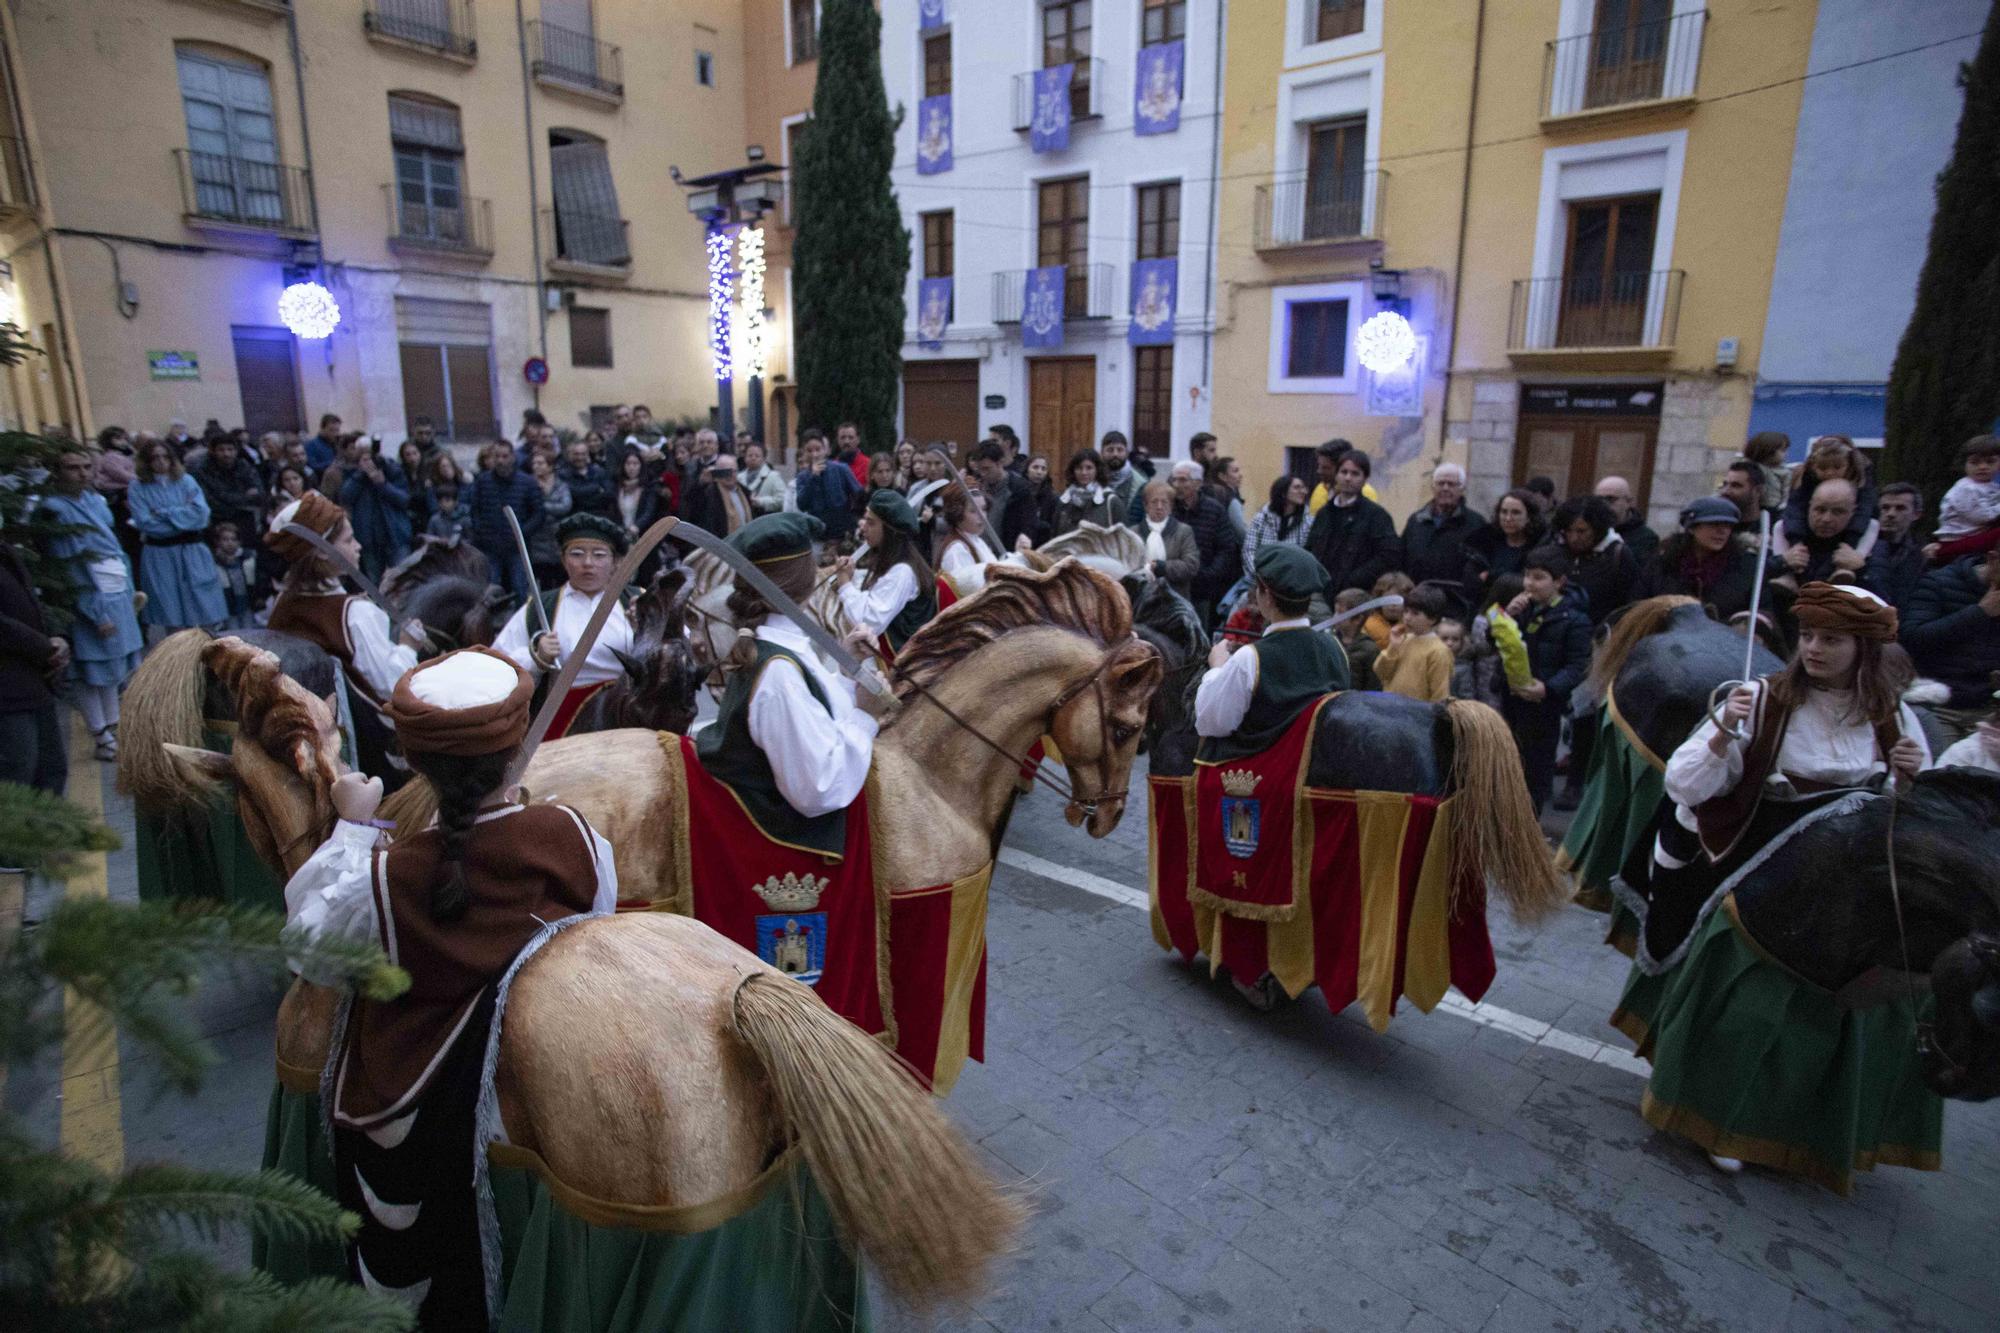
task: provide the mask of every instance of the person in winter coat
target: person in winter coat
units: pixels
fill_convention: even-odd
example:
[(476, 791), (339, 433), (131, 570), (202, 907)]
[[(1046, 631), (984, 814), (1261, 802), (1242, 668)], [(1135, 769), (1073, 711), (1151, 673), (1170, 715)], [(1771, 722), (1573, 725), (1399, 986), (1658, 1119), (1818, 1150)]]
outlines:
[(1927, 569), (1923, 542), (1913, 531), (1923, 512), (1923, 495), (1915, 485), (1899, 481), (1883, 488), (1878, 507), (1879, 534), (1875, 547), (1868, 553), (1860, 582), (1902, 613)]
[(1569, 699), (1588, 673), (1591, 654), (1591, 621), (1579, 598), (1567, 589), (1567, 573), (1573, 555), (1560, 546), (1544, 546), (1529, 556), (1523, 580), (1525, 589), (1506, 606), (1507, 614), (1519, 623), (1531, 676), (1526, 685), (1511, 685), (1502, 711), (1514, 731), (1529, 792), (1538, 816), (1547, 802), (1554, 784), (1556, 752)]
[(1116, 494), (1101, 483), (1102, 459), (1095, 449), (1085, 449), (1073, 456), (1066, 467), (1067, 487), (1058, 498), (1053, 524), (1053, 535), (1058, 536), (1076, 529), (1086, 522), (1107, 528), (1116, 526), (1118, 520)]
[(1208, 624), (1216, 602), (1236, 580), (1240, 567), (1240, 547), (1229, 524), (1226, 507), (1205, 489), (1205, 466), (1192, 460), (1176, 461), (1170, 473), (1174, 515), (1193, 530), (1202, 563), (1192, 583), (1192, 600)]
[(1462, 581), (1473, 606), (1491, 602), (1495, 580), (1510, 575), (1517, 578), (1523, 573), (1527, 556), (1545, 542), (1547, 531), (1534, 494), (1524, 488), (1507, 491), (1496, 505), (1494, 521), (1469, 536), (1465, 543), (1467, 562)]
[(739, 483), (749, 495), (754, 512), (758, 517), (783, 511), (786, 500), (786, 481), (776, 468), (768, 465), (765, 445), (752, 441), (744, 445), (739, 460), (740, 468)]
[(1736, 530), (1741, 516), (1735, 503), (1720, 496), (1707, 496), (1694, 501), (1681, 512), (1682, 530), (1664, 540), (1633, 583), (1633, 602), (1663, 595), (1691, 596), (1700, 601), (1714, 618), (1725, 623), (1748, 610), (1757, 584), (1782, 571), (1776, 560), (1760, 572), (1755, 539)]
[(1971, 733), (1977, 722), (1993, 714), (1994, 673), (2000, 670), (2000, 548), (1982, 558), (1969, 556), (1924, 575), (1911, 596), (1907, 613), (1902, 616), (1899, 641), (1910, 652), (1922, 674), (1940, 681), (1951, 689), (1950, 707), (1933, 709), (1933, 714), (1953, 742)]
[(1595, 497), (1573, 497), (1557, 507), (1551, 523), (1552, 536), (1566, 549), (1571, 562), (1566, 574), (1570, 593), (1582, 592), (1588, 597), (1585, 605), (1593, 627), (1630, 602), (1636, 570), (1632, 556), (1615, 531), (1615, 518), (1608, 504)]
[(241, 532), (259, 531), (266, 501), (266, 492), (256, 467), (242, 455), (236, 441), (223, 436), (209, 448), (201, 466), (193, 473), (209, 505), (212, 523), (232, 522)]
[(1362, 494), (1373, 468), (1367, 455), (1356, 448), (1345, 451), (1336, 470), (1333, 494), (1314, 519), (1305, 545), (1328, 571), (1330, 585), (1337, 589), (1371, 588), (1382, 573), (1401, 567), (1402, 545), (1388, 512)]
[(602, 466), (592, 461), (588, 442), (580, 438), (571, 441), (565, 448), (563, 461), (556, 469), (556, 477), (569, 491), (573, 512), (610, 516), (612, 487), (610, 477)]
[(356, 449), (352, 463), (346, 470), (336, 499), (348, 513), (362, 550), (361, 566), (370, 577), (379, 579), (383, 571), (407, 554), (411, 539), (409, 483), (397, 461), (379, 456), (372, 441), (363, 440)]
[(43, 499), (41, 513), (72, 531), (49, 538), (47, 556), (64, 570), (74, 593), (74, 615), (70, 629), (70, 676), (72, 696), (92, 734), (97, 759), (108, 762), (117, 758), (116, 730), (119, 720), (119, 691), (139, 664), (144, 642), (135, 612), (132, 571), (114, 533), (111, 511), (106, 501), (89, 486), (96, 464), (83, 445), (69, 445), (61, 453), (53, 479), (55, 493)]
[(1181, 596), (1188, 597), (1194, 580), (1201, 567), (1200, 551), (1192, 528), (1173, 515), (1174, 499), (1172, 488), (1166, 482), (1152, 481), (1141, 489), (1145, 513), (1138, 523), (1131, 525), (1146, 545), (1148, 565), (1154, 576), (1165, 580)]
[(1614, 518), (1614, 528), (1629, 550), (1637, 567), (1643, 567), (1658, 547), (1660, 538), (1645, 522), (1637, 507), (1631, 485), (1625, 478), (1613, 475), (1600, 480), (1593, 493), (1610, 507)]
[(53, 687), (71, 663), (71, 647), (65, 638), (50, 635), (27, 563), (12, 545), (0, 541), (0, 780), (59, 794), (66, 788), (68, 768), (63, 726)]
[(503, 511), (512, 508), (524, 534), (530, 541), (543, 524), (542, 491), (530, 477), (517, 469), (513, 449), (504, 447), (489, 451), (490, 467), (478, 474), (472, 485), (469, 519), (473, 543), (487, 556), (498, 582), (519, 600), (531, 595), (527, 569), (522, 563)]
[(1819, 482), (1836, 478), (1848, 481), (1855, 489), (1855, 506), (1841, 537), (1864, 559), (1880, 533), (1877, 518), (1878, 495), (1868, 463), (1850, 438), (1831, 434), (1814, 441), (1806, 462), (1799, 468), (1779, 523), (1774, 526), (1774, 548), (1782, 556), (1791, 544), (1805, 541), (1814, 534), (1809, 516), (1812, 498)]
[(530, 456), (527, 470), (542, 496), (542, 521), (528, 543), (533, 568), (539, 584), (543, 589), (561, 584), (564, 577), (562, 553), (557, 540), (558, 526), (574, 509), (574, 499), (566, 484), (558, 477), (555, 461), (549, 454), (538, 451)]
[(1409, 517), (1402, 531), (1403, 569), (1415, 583), (1442, 583), (1455, 586), (1465, 577), (1468, 542), (1487, 526), (1485, 518), (1464, 502), (1465, 472), (1459, 464), (1447, 462), (1439, 464), (1432, 474), (1433, 499)]

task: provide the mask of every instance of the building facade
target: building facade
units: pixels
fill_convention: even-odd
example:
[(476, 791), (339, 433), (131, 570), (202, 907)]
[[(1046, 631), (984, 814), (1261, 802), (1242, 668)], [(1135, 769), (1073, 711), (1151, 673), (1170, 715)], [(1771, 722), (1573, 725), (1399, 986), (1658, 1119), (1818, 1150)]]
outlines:
[(1219, 0), (1050, 0), (997, 5), (961, 0), (883, 0), (882, 63), (890, 102), (905, 107), (893, 177), (912, 239), (902, 407), (905, 436), (968, 445), (1003, 422), (1056, 468), (1115, 428), (1158, 457), (1184, 453), (1189, 435), (1211, 427), (1215, 165), (1219, 142), (1220, 17)]
[[(705, 354), (707, 291), (702, 233), (668, 167), (700, 171), (743, 161), (749, 93), (742, 0), (524, 0), (522, 6), (470, 0), (23, 0), (5, 7), (7, 193), (0, 217), (9, 268), (0, 288), (47, 356), (16, 373), (0, 407), (17, 424), (161, 429), (171, 420), (311, 430), (322, 411), (394, 439), (421, 413), (460, 441), (512, 433), (530, 406), (573, 429), (616, 402), (646, 401), (660, 419), (706, 418), (715, 396)], [(342, 318), (329, 338), (300, 339), (278, 317), (278, 295), (300, 277), (325, 284)]]

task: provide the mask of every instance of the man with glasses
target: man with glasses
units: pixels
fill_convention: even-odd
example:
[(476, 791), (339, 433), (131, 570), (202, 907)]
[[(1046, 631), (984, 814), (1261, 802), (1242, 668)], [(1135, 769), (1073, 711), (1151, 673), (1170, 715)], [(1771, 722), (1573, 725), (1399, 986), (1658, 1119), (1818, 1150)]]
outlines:
[[(621, 525), (595, 513), (572, 513), (558, 527), (558, 544), (567, 581), (562, 588), (542, 591), (540, 616), (525, 602), (503, 627), (494, 645), (537, 681), (537, 708), (551, 672), (558, 670), (579, 641), (629, 543)], [(599, 691), (624, 675), (619, 655), (632, 652), (633, 633), (626, 606), (627, 597), (615, 605), (576, 676), (547, 734), (548, 740), (564, 736), (580, 708)], [(551, 631), (537, 632), (545, 619)]]

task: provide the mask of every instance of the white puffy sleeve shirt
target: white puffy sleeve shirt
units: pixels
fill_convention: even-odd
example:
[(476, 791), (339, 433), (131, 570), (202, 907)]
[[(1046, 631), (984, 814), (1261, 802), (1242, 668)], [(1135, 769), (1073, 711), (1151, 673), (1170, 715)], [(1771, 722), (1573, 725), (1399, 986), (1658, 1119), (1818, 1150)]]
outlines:
[(391, 639), (389, 616), (366, 597), (354, 596), (347, 601), (344, 613), (354, 668), (378, 698), (388, 701), (401, 677), (418, 663), (416, 649)]
[(757, 629), (757, 637), (793, 652), (806, 663), (828, 701), (825, 708), (814, 698), (803, 674), (788, 660), (771, 661), (760, 675), (750, 699), (748, 721), (750, 736), (768, 758), (780, 793), (797, 812), (809, 818), (846, 808), (858, 797), (869, 773), (877, 722), (855, 706), (853, 684), (821, 666), (805, 637), (790, 625), (767, 624)]
[[(1769, 781), (1790, 775), (1829, 785), (1858, 785), (1887, 770), (1877, 750), (1873, 727), (1852, 715), (1853, 697), (1850, 692), (1814, 689), (1792, 716)], [(1709, 746), (1718, 729), (1713, 720), (1705, 720), (1675, 751), (1667, 763), (1664, 788), (1677, 803), (1690, 809), (1733, 789), (1743, 778), (1747, 741), (1732, 738), (1719, 756)], [(1907, 704), (1899, 708), (1898, 726), (1901, 736), (1914, 740), (1922, 751), (1921, 768), (1932, 767), (1932, 757), (1922, 729)], [(1761, 694), (1765, 687), (1760, 681), (1754, 688)]]
[[(633, 630), (622, 603), (613, 608), (573, 684), (578, 687), (621, 678), (625, 673), (616, 653), (632, 651)], [(551, 627), (559, 643), (558, 667), (568, 658), (605, 593), (587, 594), (565, 585), (556, 599)], [(531, 652), (530, 607), (524, 602), (505, 623), (493, 646), (535, 679), (545, 673)]]
[(909, 565), (900, 562), (880, 576), (872, 588), (862, 590), (858, 576), (838, 588), (841, 608), (858, 629), (865, 629), (870, 637), (881, 636), (890, 624), (917, 595), (916, 577)]

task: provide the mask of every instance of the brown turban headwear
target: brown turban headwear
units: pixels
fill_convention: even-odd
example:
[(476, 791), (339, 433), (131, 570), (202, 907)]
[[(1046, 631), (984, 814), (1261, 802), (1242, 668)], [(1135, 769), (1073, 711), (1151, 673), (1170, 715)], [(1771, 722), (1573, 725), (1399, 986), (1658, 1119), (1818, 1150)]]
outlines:
[(508, 751), (520, 743), (528, 728), (534, 687), (531, 678), (508, 657), (484, 647), (454, 651), (413, 668), (398, 680), (386, 710), (406, 751), (459, 756), (484, 756)]
[(1800, 627), (1845, 634), (1881, 642), (1894, 641), (1898, 630), (1898, 616), (1895, 609), (1873, 593), (1856, 586), (1813, 581), (1801, 589), (1794, 603), (1794, 615)]
[(287, 507), (279, 510), (264, 538), (266, 546), (288, 563), (296, 564), (319, 553), (316, 549), (299, 536), (283, 531), (287, 525), (296, 524), (330, 539), (347, 516), (345, 510), (334, 501), (318, 491), (306, 491), (288, 515)]

